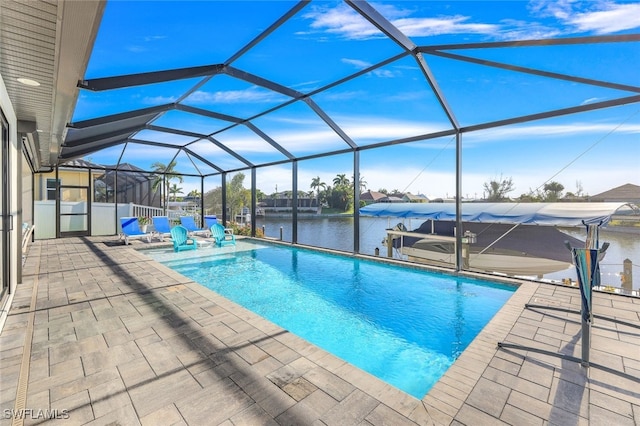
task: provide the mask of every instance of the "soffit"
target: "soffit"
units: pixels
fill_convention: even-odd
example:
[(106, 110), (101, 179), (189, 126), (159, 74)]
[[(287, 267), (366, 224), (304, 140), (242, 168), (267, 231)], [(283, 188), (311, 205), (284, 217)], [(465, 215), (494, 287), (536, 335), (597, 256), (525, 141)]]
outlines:
[[(62, 142), (66, 136), (66, 125), (71, 119), (78, 94), (77, 81), (83, 77), (104, 8), (105, 1), (3, 1), (0, 10), (0, 72), (18, 120), (34, 123), (36, 144), (34, 148), (39, 154), (39, 164), (34, 164), (36, 170), (56, 165)], [(37, 81), (40, 85), (36, 87), (23, 85), (17, 78), (26, 78)]]

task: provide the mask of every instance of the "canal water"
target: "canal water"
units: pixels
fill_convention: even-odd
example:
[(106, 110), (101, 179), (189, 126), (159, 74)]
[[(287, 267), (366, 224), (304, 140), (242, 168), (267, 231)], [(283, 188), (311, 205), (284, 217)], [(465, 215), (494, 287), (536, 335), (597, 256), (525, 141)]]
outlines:
[[(610, 231), (605, 228), (600, 231), (600, 243), (609, 242), (610, 246), (601, 264), (602, 285), (621, 286), (620, 275), (623, 269), (623, 262), (627, 259), (632, 260), (633, 282), (633, 289), (640, 289), (640, 234)], [(298, 243), (349, 252), (353, 252), (353, 217), (309, 217), (299, 216), (297, 232), (298, 236)], [(380, 255), (386, 256), (386, 249), (382, 241), (386, 234), (385, 230), (396, 225), (402, 219), (392, 218), (360, 217), (360, 253), (364, 254), (373, 255), (377, 247), (380, 251)], [(292, 231), (291, 218), (283, 217), (256, 217), (257, 228), (264, 227), (266, 236), (278, 239), (281, 233), (283, 241), (292, 241)], [(566, 270), (544, 275), (543, 280), (561, 281), (568, 278), (576, 282), (577, 278), (574, 266)], [(586, 235), (585, 228), (581, 227), (565, 231), (570, 235), (583, 241)], [(424, 221), (419, 219), (405, 219), (404, 223), (407, 229), (415, 229)]]

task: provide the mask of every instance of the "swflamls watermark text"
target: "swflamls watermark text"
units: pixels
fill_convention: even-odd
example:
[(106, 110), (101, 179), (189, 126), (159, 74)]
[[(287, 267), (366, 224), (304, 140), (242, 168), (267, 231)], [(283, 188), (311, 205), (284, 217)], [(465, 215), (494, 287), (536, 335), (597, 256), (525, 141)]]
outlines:
[(17, 410), (13, 409), (4, 409), (2, 413), (4, 419), (29, 419), (33, 420), (42, 419), (42, 420), (49, 419), (70, 419), (69, 411), (66, 409), (31, 409), (30, 408)]

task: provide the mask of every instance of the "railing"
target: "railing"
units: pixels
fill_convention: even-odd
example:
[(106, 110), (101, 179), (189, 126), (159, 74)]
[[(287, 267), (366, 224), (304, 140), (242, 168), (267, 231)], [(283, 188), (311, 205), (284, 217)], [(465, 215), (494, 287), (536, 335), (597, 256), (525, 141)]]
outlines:
[(163, 208), (155, 207), (148, 206), (129, 203), (129, 207), (130, 215), (134, 217), (146, 217), (150, 218), (153, 216), (163, 216), (164, 212)]
[(146, 217), (150, 218), (153, 216), (167, 216), (172, 225), (179, 224), (181, 216), (193, 216), (197, 226), (202, 226), (200, 214), (195, 211), (179, 210), (168, 210), (166, 211), (162, 208), (129, 203), (129, 214), (133, 217)]

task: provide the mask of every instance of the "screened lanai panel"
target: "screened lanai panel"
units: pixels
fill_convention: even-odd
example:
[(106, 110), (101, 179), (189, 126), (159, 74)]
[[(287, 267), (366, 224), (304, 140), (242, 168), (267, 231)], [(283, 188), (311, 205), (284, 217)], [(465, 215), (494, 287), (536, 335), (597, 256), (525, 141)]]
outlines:
[(177, 149), (131, 143), (128, 143), (122, 155), (121, 163), (130, 163), (135, 165), (144, 170), (150, 171), (154, 170), (153, 164), (159, 163), (161, 164), (168, 165), (178, 153)]
[[(120, 113), (173, 103), (186, 91), (198, 82), (201, 78), (196, 78), (168, 82), (101, 91), (96, 92), (85, 90), (80, 91), (73, 118), (73, 122)], [(111, 77), (112, 75), (103, 75), (102, 77)], [(124, 75), (120, 72), (114, 75)]]
[(365, 190), (369, 190), (386, 193), (404, 193), (409, 192), (414, 195), (421, 194), (425, 195), (430, 201), (452, 197), (455, 192), (455, 155), (456, 145), (455, 136), (449, 136), (373, 149), (363, 150), (360, 155), (360, 174), (366, 184)]
[(229, 121), (222, 120), (184, 111), (176, 110), (170, 110), (165, 113), (153, 121), (152, 125), (166, 128), (196, 133), (204, 135), (210, 135), (227, 127), (230, 125)]
[(268, 134), (281, 146), (297, 157), (335, 151), (349, 148), (348, 144), (304, 102), (298, 101), (276, 111), (253, 120), (254, 124)]
[(403, 52), (399, 46), (385, 37), (379, 30), (359, 15), (350, 7), (344, 3), (330, 2), (312, 2), (301, 11), (234, 63), (233, 65), (304, 93), (312, 91), (355, 73), (365, 66), (372, 65)]
[(103, 165), (113, 165), (117, 164), (123, 152), (126, 143), (123, 143), (118, 145), (102, 149), (91, 153), (87, 155), (82, 157), (83, 160), (96, 163)]
[(429, 62), (444, 94), (461, 125), (468, 126), (483, 123), (578, 106), (597, 101), (604, 101), (629, 96), (628, 92), (532, 75), (525, 75), (506, 70), (437, 57), (430, 57)]
[(237, 157), (227, 149), (223, 149), (224, 146), (217, 141), (218, 145), (209, 140), (202, 140), (192, 143), (187, 148), (222, 170), (234, 170), (246, 167), (250, 165), (242, 159)]
[[(105, 11), (87, 70), (87, 77), (92, 78), (108, 75), (117, 75), (223, 63), (289, 9), (296, 2), (216, 2), (202, 1), (183, 3), (172, 3), (169, 14), (165, 7), (155, 7), (151, 2), (122, 2), (107, 2)], [(242, 17), (242, 22), (228, 18), (231, 16)], [(184, 42), (185, 36), (190, 42)]]
[[(640, 73), (628, 72), (632, 69), (640, 69), (640, 56), (637, 52), (640, 48), (640, 42), (600, 43), (594, 43), (498, 48), (445, 50), (444, 52), (459, 55), (500, 63), (507, 63), (512, 65), (578, 77), (624, 85), (640, 86)], [(521, 76), (526, 79), (526, 74)]]
[[(541, 196), (547, 183), (557, 182), (564, 186), (563, 196), (568, 192), (582, 195), (597, 194), (611, 188), (611, 181), (623, 181), (632, 176), (640, 177), (637, 166), (637, 160), (640, 156), (640, 146), (637, 142), (640, 134), (640, 125), (637, 119), (637, 106), (623, 106), (595, 112), (589, 112), (563, 117), (558, 117), (542, 121), (475, 132), (463, 135), (463, 194), (483, 191), (485, 182), (512, 179), (514, 190), (507, 195), (512, 199), (524, 195), (524, 200)], [(584, 188), (588, 193), (579, 190), (578, 186)]]
[(198, 175), (203, 176), (219, 173), (219, 171), (214, 163), (213, 165), (209, 164), (209, 160), (203, 157), (199, 156), (199, 154), (193, 155), (188, 153), (184, 153), (192, 164), (192, 166), (194, 169), (194, 174)]
[(357, 145), (363, 145), (417, 136), (451, 129), (451, 125), (425, 79), (416, 61), (409, 56), (393, 63), (332, 88), (313, 97), (318, 104)]
[(185, 136), (178, 134), (144, 129), (134, 135), (132, 139), (137, 140), (162, 143), (165, 144), (175, 145), (176, 147), (180, 147), (192, 142), (196, 139), (192, 136)]
[(262, 137), (244, 125), (240, 125), (215, 135), (215, 138), (227, 147), (254, 164), (261, 164), (278, 161), (286, 160), (288, 157), (273, 146)]
[(182, 104), (225, 115), (230, 117), (229, 125), (233, 124), (236, 119), (244, 120), (252, 117), (270, 108), (274, 107), (291, 99), (290, 97), (281, 94), (249, 82), (225, 75), (217, 75), (185, 99)]
[[(298, 165), (298, 190), (306, 192), (307, 194), (314, 193), (318, 196), (325, 212), (329, 205), (332, 213), (343, 214), (340, 218), (329, 215), (312, 218), (298, 217), (297, 225), (298, 243), (310, 245), (349, 252), (353, 250), (353, 161), (353, 155), (349, 153), (300, 161)], [(328, 192), (328, 187), (334, 188)]]
[(183, 151), (181, 151), (176, 154), (178, 155), (174, 158), (175, 164), (174, 170), (178, 173), (184, 175), (188, 175), (201, 176), (205, 170), (203, 170), (206, 166), (206, 171), (214, 170), (198, 159), (190, 155)]

